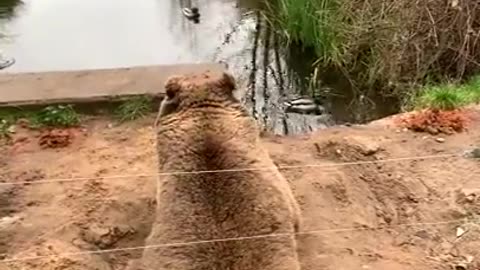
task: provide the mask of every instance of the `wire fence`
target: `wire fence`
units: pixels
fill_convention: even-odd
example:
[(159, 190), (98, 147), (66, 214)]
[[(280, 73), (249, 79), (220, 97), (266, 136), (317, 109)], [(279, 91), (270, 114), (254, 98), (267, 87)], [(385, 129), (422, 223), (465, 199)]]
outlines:
[[(266, 238), (284, 237), (298, 235), (310, 235), (330, 233), (336, 233), (358, 231), (373, 231), (377, 230), (419, 226), (427, 226), (448, 225), (467, 222), (465, 218), (460, 219), (432, 222), (398, 224), (373, 228), (357, 227), (326, 229), (303, 231), (295, 233), (279, 233), (229, 238), (223, 238), (193, 241), (187, 242), (163, 243), (159, 244), (120, 248), (63, 253), (52, 255), (26, 256), (19, 256), (26, 252), (18, 253), (14, 258), (0, 260), (0, 263), (10, 263), (58, 257), (79, 256), (139, 250), (203, 244), (209, 243), (252, 240)], [(325, 163), (294, 165), (285, 165), (265, 167), (240, 168), (236, 169), (195, 171), (178, 171), (159, 173), (155, 173), (132, 175), (115, 175), (109, 176), (87, 177), (58, 178), (54, 179), (43, 179), (35, 181), (6, 182), (0, 183), (0, 186), (23, 185), (69, 182), (79, 181), (123, 179), (134, 178), (179, 175), (204, 174), (215, 173), (238, 172), (284, 169), (323, 168), (345, 166), (354, 166), (372, 164), (396, 162), (436, 159), (454, 158), (465, 157), (465, 153), (458, 153), (454, 154), (430, 155), (425, 156), (407, 157), (383, 159), (368, 161), (360, 161), (336, 163)], [(37, 240), (57, 232), (75, 221), (75, 218), (71, 218), (68, 222), (57, 227), (53, 230), (47, 233), (40, 235)], [(7, 254), (0, 254), (5, 257)], [(101, 201), (109, 201), (107, 200), (98, 200)], [(80, 217), (80, 215), (74, 217)]]
[(164, 176), (202, 174), (221, 173), (242, 172), (255, 171), (284, 170), (310, 168), (323, 168), (334, 167), (349, 166), (373, 164), (421, 160), (461, 157), (465, 154), (463, 153), (457, 153), (455, 154), (429, 155), (424, 156), (406, 157), (374, 160), (372, 161), (360, 161), (336, 163), (320, 163), (312, 164), (290, 165), (285, 165), (262, 167), (239, 168), (235, 169), (212, 170), (194, 171), (176, 171), (157, 173), (153, 173), (125, 175), (114, 175), (106, 176), (84, 177), (57, 178), (49, 179), (41, 179), (33, 181), (20, 181), (16, 182), (10, 181), (0, 183), (0, 186), (25, 185), (54, 183), (69, 182), (83, 181), (100, 180), (110, 180), (132, 178), (140, 178)]
[(326, 229), (303, 231), (295, 233), (278, 233), (249, 236), (203, 240), (184, 242), (177, 242), (151, 245), (147, 245), (130, 247), (109, 249), (84, 251), (78, 252), (69, 252), (52, 255), (47, 255), (29, 256), (7, 259), (1, 260), (0, 263), (8, 263), (19, 262), (43, 259), (48, 259), (58, 257), (94, 255), (119, 252), (162, 248), (186, 246), (214, 243), (237, 241), (243, 241), (268, 238), (274, 238), (294, 236), (305, 235), (312, 235), (330, 233), (337, 233), (359, 231), (376, 231), (386, 229), (422, 226), (450, 225), (453, 224), (464, 223), (466, 219), (457, 219), (453, 220), (450, 220), (434, 222), (414, 223), (399, 224), (386, 227), (367, 228), (361, 227), (355, 227), (331, 229)]

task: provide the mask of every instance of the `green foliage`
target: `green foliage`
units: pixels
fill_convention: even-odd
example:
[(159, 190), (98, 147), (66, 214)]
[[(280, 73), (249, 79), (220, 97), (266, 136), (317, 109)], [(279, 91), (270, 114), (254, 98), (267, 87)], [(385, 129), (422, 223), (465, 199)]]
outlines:
[(466, 88), (467, 92), (472, 96), (470, 96), (471, 102), (480, 103), (480, 76), (475, 76), (466, 84)]
[(280, 30), (289, 45), (294, 44), (298, 44), (304, 47), (313, 48), (321, 63), (340, 63), (343, 49), (342, 31), (343, 26), (341, 22), (344, 16), (337, 0), (278, 0), (275, 4), (267, 3), (267, 8), (268, 12), (267, 17), (271, 24)]
[(452, 110), (472, 103), (476, 103), (480, 102), (480, 75), (463, 84), (453, 83), (448, 83), (436, 85), (428, 85), (419, 91), (418, 95), (412, 99), (412, 100), (416, 108), (428, 108), (446, 110)]
[(33, 115), (30, 119), (31, 125), (36, 126), (42, 126), (65, 127), (70, 127), (78, 125), (80, 122), (80, 118), (78, 114), (74, 110), (72, 105), (55, 105), (53, 106), (49, 106), (45, 108), (39, 112)]
[(38, 111), (26, 111), (15, 108), (15, 109), (10, 108), (0, 109), (0, 138), (7, 138), (11, 135), (12, 128), (19, 119), (24, 119), (28, 120), (29, 126), (31, 128), (38, 128), (46, 126), (51, 127), (70, 127), (78, 125), (80, 122), (80, 116), (75, 111), (72, 105), (52, 105)]
[[(270, 24), (283, 39), (287, 45), (296, 45), (291, 47), (310, 48), (315, 52), (316, 66), (322, 69), (321, 80), (333, 73), (342, 74), (341, 80), (348, 81), (354, 90), (364, 93), (374, 90), (380, 93), (402, 97), (425, 84), (427, 76), (435, 77), (439, 81), (449, 78), (465, 80), (480, 70), (478, 63), (471, 60), (480, 58), (480, 44), (469, 37), (471, 32), (480, 32), (480, 26), (472, 18), (480, 17), (480, 12), (475, 1), (465, 1), (460, 3), (459, 10), (473, 10), (468, 16), (458, 17), (458, 10), (453, 9), (444, 1), (354, 0), (267, 0), (265, 16)], [(442, 106), (450, 106), (458, 101), (448, 93), (442, 96)]]
[(12, 128), (12, 127), (15, 123), (17, 119), (21, 118), (21, 113), (22, 112), (17, 109), (7, 108), (1, 108), (0, 111), (0, 139), (5, 138), (9, 138), (11, 134)]
[(11, 122), (10, 122), (5, 119), (1, 119), (0, 117), (0, 139), (4, 138), (8, 138), (10, 136), (10, 132)]
[(116, 117), (122, 122), (127, 121), (131, 121), (140, 118), (144, 117), (151, 110), (153, 103), (152, 98), (147, 96), (138, 96), (129, 99), (125, 101), (116, 108), (115, 113)]
[(460, 107), (466, 104), (468, 96), (465, 93), (464, 89), (458, 89), (455, 85), (447, 84), (449, 85), (435, 86), (429, 86), (424, 89), (419, 96), (417, 103), (417, 107), (426, 108), (438, 109), (445, 110), (452, 110)]

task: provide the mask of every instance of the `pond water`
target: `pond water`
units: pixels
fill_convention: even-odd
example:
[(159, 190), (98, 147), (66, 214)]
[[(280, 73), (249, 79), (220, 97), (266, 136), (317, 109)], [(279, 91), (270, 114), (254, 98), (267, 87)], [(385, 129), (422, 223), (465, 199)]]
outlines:
[(278, 39), (264, 24), (255, 10), (257, 0), (190, 0), (192, 5), (199, 7), (201, 16), (200, 24), (194, 24), (182, 15), (181, 10), (187, 0), (128, 0), (0, 0), (0, 48), (6, 57), (14, 57), (17, 63), (1, 72), (22, 72), (90, 69), (165, 64), (205, 62), (225, 62), (238, 80), (242, 92), (241, 97), (252, 113), (265, 127), (279, 134), (300, 133), (343, 122), (361, 122), (394, 113), (396, 109), (391, 103), (375, 98), (357, 98), (345, 89), (332, 89), (341, 95), (325, 96), (321, 104), (330, 113), (322, 115), (307, 115), (285, 112), (284, 102), (298, 95), (299, 89), (306, 89), (299, 79), (307, 76), (301, 66), (306, 64), (301, 61), (290, 60), (285, 57), (286, 53), (280, 48)]

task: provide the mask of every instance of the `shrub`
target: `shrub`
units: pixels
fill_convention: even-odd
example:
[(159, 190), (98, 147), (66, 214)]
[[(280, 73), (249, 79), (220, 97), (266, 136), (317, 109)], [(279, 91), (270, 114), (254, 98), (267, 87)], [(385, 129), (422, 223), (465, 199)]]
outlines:
[(270, 23), (285, 40), (289, 44), (298, 44), (305, 48), (313, 48), (318, 59), (317, 63), (325, 70), (340, 70), (355, 90), (366, 91), (372, 89), (385, 93), (402, 96), (426, 82), (427, 78), (433, 78), (436, 83), (447, 78), (456, 79), (466, 79), (480, 71), (480, 18), (480, 1), (418, 1), (374, 0), (270, 0), (266, 14)]

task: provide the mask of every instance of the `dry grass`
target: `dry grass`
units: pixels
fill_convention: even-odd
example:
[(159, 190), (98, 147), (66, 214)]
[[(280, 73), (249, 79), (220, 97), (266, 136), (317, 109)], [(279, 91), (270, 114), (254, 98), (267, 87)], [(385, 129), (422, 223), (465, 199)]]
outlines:
[(288, 42), (314, 48), (318, 58), (318, 64), (325, 70), (339, 70), (350, 82), (354, 88), (362, 91), (373, 90), (401, 96), (430, 80), (436, 83), (447, 80), (461, 80), (480, 72), (480, 1), (452, 0), (403, 1), (391, 0), (303, 0), (299, 2), (291, 0), (276, 0), (276, 5), (271, 4), (270, 14), (276, 11), (276, 18), (270, 20)]

